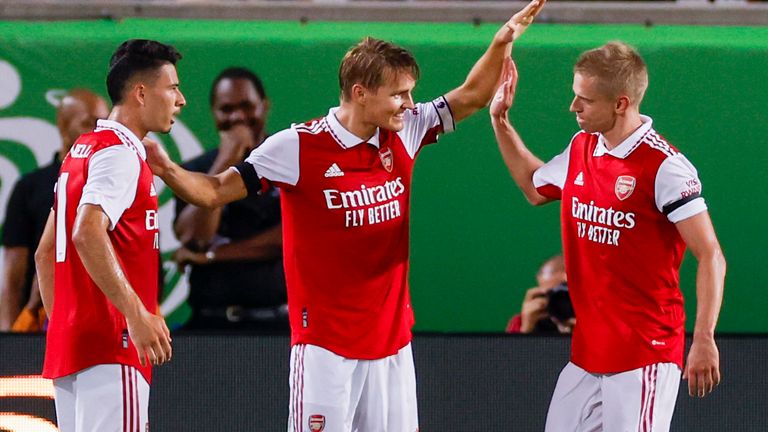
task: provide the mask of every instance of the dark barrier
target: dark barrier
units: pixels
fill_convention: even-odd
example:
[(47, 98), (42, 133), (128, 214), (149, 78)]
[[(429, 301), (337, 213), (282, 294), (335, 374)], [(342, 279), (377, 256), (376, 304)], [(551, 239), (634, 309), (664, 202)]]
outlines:
[[(488, 335), (421, 335), (413, 341), (420, 397), (419, 414), (422, 431), (480, 432), (491, 431), (542, 431), (549, 399), (558, 374), (568, 357), (568, 339), (564, 337), (539, 337)], [(151, 397), (152, 431), (176, 432), (181, 431), (284, 431), (286, 427), (288, 392), (288, 338), (284, 336), (256, 335), (197, 336), (193, 335), (174, 335), (174, 361), (156, 370)], [(768, 412), (765, 408), (768, 377), (761, 366), (768, 357), (768, 336), (719, 336), (723, 382), (714, 394), (702, 400), (689, 398), (683, 383), (673, 423), (672, 431), (756, 432), (768, 430)], [(37, 421), (34, 416), (54, 420), (53, 402), (45, 397), (24, 396), (19, 390), (20, 381), (6, 381), (9, 376), (37, 374), (42, 360), (44, 340), (38, 336), (2, 335), (0, 341), (0, 422), (7, 421), (9, 412), (26, 415), (27, 424)], [(12, 429), (0, 423), (0, 430), (41, 432), (43, 428)]]

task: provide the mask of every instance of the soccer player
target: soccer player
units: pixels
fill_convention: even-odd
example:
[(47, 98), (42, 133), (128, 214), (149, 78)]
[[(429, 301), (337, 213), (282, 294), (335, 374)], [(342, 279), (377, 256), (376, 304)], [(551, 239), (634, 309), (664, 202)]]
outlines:
[(94, 131), (79, 137), (63, 161), (56, 187), (54, 204), (35, 257), (42, 300), (50, 319), (43, 376), (54, 380), (57, 420), (61, 432), (144, 431), (148, 429), (148, 403), (151, 364), (162, 364), (171, 358), (170, 334), (163, 318), (158, 315), (158, 198), (141, 140), (149, 131), (168, 132), (185, 101), (180, 91), (175, 65), (181, 56), (173, 47), (149, 40), (129, 40), (119, 46), (110, 60), (107, 87), (113, 107), (108, 120), (99, 120)]
[(437, 134), (452, 131), (455, 124), (485, 106), (491, 100), (512, 41), (522, 34), (544, 4), (534, 0), (502, 27), (460, 87), (429, 103), (414, 104), (411, 92), (419, 76), (419, 69), (410, 52), (391, 43), (367, 37), (347, 52), (340, 66), (341, 105), (319, 119), (296, 125), (271, 136), (241, 164), (214, 177), (185, 171), (171, 162), (159, 146), (148, 144), (150, 166), (179, 196), (195, 205), (213, 207), (238, 199), (272, 184), (281, 188), (285, 266), (292, 337), (290, 377), (289, 431), (364, 432), (389, 431), (416, 432), (418, 427), (415, 375), (410, 345), (413, 317), (407, 285), (409, 201), (413, 163), (422, 146), (437, 141)]
[(701, 185), (694, 167), (681, 153), (654, 130), (651, 118), (640, 114), (639, 107), (648, 84), (647, 66), (635, 50), (619, 41), (582, 53), (574, 68), (572, 110), (581, 129), (565, 150), (546, 164), (529, 151), (507, 118), (517, 84), (517, 72), (510, 58), (506, 61), (505, 76), (489, 111), (504, 162), (527, 199), (535, 206), (561, 199), (562, 236), (570, 294), (578, 321), (573, 332), (571, 358), (559, 376), (549, 409), (545, 431), (668, 431), (676, 401), (684, 353), (684, 307), (679, 285), (679, 268), (687, 245), (698, 261), (696, 320), (692, 344), (683, 375), (688, 381), (690, 396), (704, 397), (720, 382), (719, 355), (713, 335), (722, 300), (725, 262), (701, 193)]

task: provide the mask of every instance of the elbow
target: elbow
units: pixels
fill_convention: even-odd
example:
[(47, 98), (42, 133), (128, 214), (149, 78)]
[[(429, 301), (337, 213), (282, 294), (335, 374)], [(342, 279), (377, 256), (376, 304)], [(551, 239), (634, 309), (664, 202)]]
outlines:
[(54, 245), (52, 242), (40, 242), (34, 254), (34, 259), (36, 267), (39, 268), (49, 263), (52, 258)]
[(527, 195), (526, 198), (529, 203), (534, 206), (540, 206), (545, 204), (549, 201), (548, 200), (542, 196), (537, 194), (536, 196)]
[(717, 247), (717, 251), (715, 257), (716, 264), (720, 270), (724, 277), (727, 271), (727, 263), (723, 253), (721, 249)]
[(93, 238), (89, 232), (89, 229), (85, 226), (80, 225), (76, 225), (72, 233), (72, 242), (78, 254), (82, 256), (87, 247), (89, 238)]

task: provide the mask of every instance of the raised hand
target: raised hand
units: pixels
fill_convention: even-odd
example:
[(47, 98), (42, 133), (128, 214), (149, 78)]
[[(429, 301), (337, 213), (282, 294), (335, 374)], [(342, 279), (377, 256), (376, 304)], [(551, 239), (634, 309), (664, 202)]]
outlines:
[(518, 78), (518, 74), (515, 63), (511, 58), (507, 57), (504, 64), (501, 78), (501, 82), (491, 103), (490, 108), (490, 112), (491, 116), (502, 116), (506, 117), (508, 111), (512, 105), (516, 89)]
[(533, 0), (520, 11), (511, 17), (497, 33), (495, 37), (499, 40), (506, 42), (512, 42), (518, 39), (527, 29), (533, 22), (536, 16), (540, 13), (544, 6), (547, 0)]
[(256, 146), (255, 139), (252, 129), (243, 124), (236, 124), (228, 130), (219, 131), (220, 140), (219, 151), (219, 156), (225, 158), (228, 165), (234, 165), (242, 161), (245, 154)]
[(171, 339), (169, 330), (162, 316), (156, 315), (151, 313), (142, 307), (140, 312), (136, 315), (130, 318), (126, 317), (129, 335), (137, 351), (141, 365), (146, 367), (147, 361), (154, 365), (160, 365), (170, 360), (172, 356)]

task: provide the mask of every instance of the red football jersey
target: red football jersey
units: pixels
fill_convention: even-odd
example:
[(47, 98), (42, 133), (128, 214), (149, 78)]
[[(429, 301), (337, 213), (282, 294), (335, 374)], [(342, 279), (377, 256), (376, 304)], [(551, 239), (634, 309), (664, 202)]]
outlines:
[(687, 160), (652, 129), (650, 118), (642, 117), (645, 123), (630, 137), (611, 151), (607, 150), (600, 135), (581, 132), (574, 137), (566, 151), (538, 170), (534, 176), (534, 184), (542, 195), (561, 200), (562, 235), (569, 289), (577, 321), (573, 334), (571, 361), (591, 373), (612, 373), (625, 371), (660, 362), (671, 362), (683, 366), (685, 314), (682, 295), (679, 289), (679, 269), (686, 246), (674, 223), (706, 210), (696, 172)]
[[(408, 289), (409, 245), (409, 202), (414, 161), (422, 145), (436, 142), (438, 133), (453, 130), (453, 120), (445, 100), (440, 98), (431, 103), (417, 105), (415, 109), (406, 111), (403, 131), (395, 132), (379, 129), (370, 140), (364, 141), (343, 128), (336, 118), (334, 108), (326, 117), (292, 127), (273, 135), (252, 153), (240, 170), (253, 168), (259, 176), (276, 184), (281, 188), (284, 254), (292, 343), (317, 345), (344, 357), (358, 359), (378, 359), (394, 354), (411, 340), (411, 330), (414, 320)], [(241, 173), (247, 182), (259, 182), (251, 171)]]
[[(59, 378), (98, 364), (122, 364), (136, 367), (151, 383), (151, 366), (141, 367), (136, 350), (128, 335), (125, 318), (112, 304), (89, 276), (72, 242), (72, 230), (79, 206), (86, 203), (99, 204), (110, 218), (109, 236), (125, 276), (148, 310), (155, 313), (158, 306), (158, 272), (159, 258), (158, 203), (151, 170), (144, 160), (144, 150), (140, 141), (125, 127), (115, 122), (101, 120), (95, 132), (80, 136), (63, 161), (57, 185), (54, 206), (56, 213), (56, 254), (53, 313), (50, 318), (43, 375), (48, 378)], [(93, 159), (101, 157), (98, 173)], [(109, 196), (115, 190), (124, 191), (123, 195)], [(108, 163), (102, 163), (107, 154), (110, 158)]]

